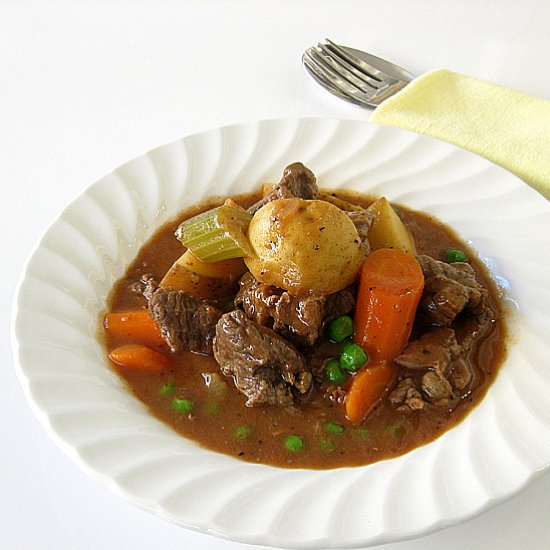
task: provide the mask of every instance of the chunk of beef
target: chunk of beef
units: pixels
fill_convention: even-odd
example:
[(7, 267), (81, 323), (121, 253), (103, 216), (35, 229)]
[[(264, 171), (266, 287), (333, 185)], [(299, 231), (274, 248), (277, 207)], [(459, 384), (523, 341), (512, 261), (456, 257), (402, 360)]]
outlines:
[(308, 392), (312, 383), (312, 376), (302, 355), (287, 341), (272, 330), (261, 326), (251, 320), (239, 309), (223, 315), (217, 324), (213, 347), (214, 356), (224, 374), (233, 378), (238, 389), (247, 396), (246, 406), (267, 405), (276, 405), (287, 406), (293, 403), (293, 389), (301, 394)]
[(322, 295), (309, 295), (302, 297), (297, 297), (285, 291), (281, 295), (275, 306), (273, 313), (273, 324), (272, 329), (298, 345), (307, 346), (312, 346), (319, 336), (319, 330), (323, 323), (326, 300), (326, 296)]
[(461, 350), (457, 342), (454, 330), (450, 328), (435, 328), (422, 335), (420, 338), (409, 343), (399, 356), (395, 359), (395, 363), (400, 366), (411, 370), (426, 369), (436, 370), (442, 373), (448, 372), (452, 361), (457, 358)]
[(354, 293), (349, 289), (344, 289), (333, 294), (325, 295), (310, 294), (299, 297), (284, 291), (276, 305), (273, 325), (273, 329), (298, 345), (306, 347), (310, 347), (318, 340), (327, 324), (334, 319), (353, 310), (355, 303)]
[(357, 210), (355, 211), (345, 211), (346, 214), (354, 224), (364, 247), (366, 255), (370, 254), (371, 248), (368, 239), (368, 233), (374, 219), (374, 215), (364, 210)]
[(297, 345), (307, 347), (312, 346), (318, 338), (327, 322), (341, 315), (348, 313), (353, 309), (355, 302), (354, 296), (350, 289), (346, 289), (330, 295), (312, 294), (301, 296), (295, 296), (279, 288), (258, 281), (251, 273), (247, 272), (240, 280), (240, 287), (235, 299), (235, 305), (241, 305), (248, 317), (263, 326), (268, 326), (290, 340)]
[(203, 300), (188, 295), (181, 291), (168, 289), (158, 286), (151, 276), (145, 276), (141, 279), (144, 286), (143, 294), (148, 301), (148, 308), (151, 315), (159, 327), (164, 338), (173, 352), (190, 351), (211, 354), (216, 325), (222, 314), (220, 310)]
[(447, 377), (452, 386), (458, 390), (462, 390), (466, 388), (471, 382), (475, 374), (472, 371), (471, 364), (463, 358), (461, 358), (454, 362), (451, 371)]
[(234, 300), (235, 306), (241, 306), (249, 318), (263, 326), (272, 326), (274, 313), (277, 303), (284, 291), (280, 288), (258, 281), (250, 272), (246, 272), (241, 278), (239, 282), (239, 290)]
[(274, 200), (290, 198), (316, 199), (319, 195), (315, 174), (301, 163), (297, 162), (289, 165), (284, 169), (282, 178), (272, 191), (262, 199), (250, 207), (248, 211), (253, 214), (266, 204)]
[(355, 294), (352, 289), (348, 287), (332, 294), (326, 296), (324, 316), (323, 323), (324, 323), (322, 328), (331, 321), (341, 316), (352, 312), (355, 307)]
[(453, 396), (453, 390), (449, 382), (442, 373), (436, 370), (431, 370), (422, 375), (421, 386), (422, 392), (426, 399), (434, 404), (442, 406), (446, 405)]
[(446, 406), (454, 397), (453, 388), (447, 379), (438, 371), (429, 370), (423, 374), (419, 380), (409, 377), (401, 379), (395, 389), (390, 393), (389, 399), (399, 412), (408, 412), (421, 411), (426, 407), (426, 403), (431, 403), (437, 406)]
[(452, 323), (458, 314), (465, 310), (475, 315), (484, 316), (492, 314), (488, 305), (487, 291), (476, 279), (474, 270), (470, 264), (459, 262), (448, 264), (421, 254), (418, 258), (425, 277), (425, 284), (420, 306), (430, 322), (443, 326), (447, 326)]
[(492, 329), (496, 318), (495, 314), (489, 308), (486, 313), (483, 315), (475, 317), (469, 317), (461, 320), (460, 333), (459, 337), (457, 336), (459, 343), (464, 351), (469, 351), (474, 346), (476, 342), (484, 339)]
[(423, 398), (420, 392), (417, 388), (413, 379), (411, 378), (403, 378), (398, 384), (394, 390), (390, 393), (389, 398), (390, 402), (397, 407), (397, 410), (403, 412), (423, 410), (425, 403)]
[(395, 363), (400, 367), (407, 369), (410, 375), (403, 378), (390, 396), (390, 400), (401, 411), (407, 411), (422, 410), (426, 401), (439, 406), (446, 406), (454, 396), (453, 386), (458, 389), (464, 389), (450, 383), (449, 378), (455, 370), (462, 347), (458, 344), (454, 329), (437, 327), (430, 330), (418, 339), (410, 342), (399, 356), (395, 359)]

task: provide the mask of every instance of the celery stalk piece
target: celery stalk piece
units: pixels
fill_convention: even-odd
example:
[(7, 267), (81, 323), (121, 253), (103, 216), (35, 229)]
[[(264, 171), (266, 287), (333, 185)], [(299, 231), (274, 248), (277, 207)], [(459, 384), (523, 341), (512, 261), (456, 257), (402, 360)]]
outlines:
[(251, 255), (251, 249), (246, 234), (252, 215), (246, 210), (228, 199), (222, 206), (214, 208), (184, 221), (176, 230), (176, 236), (196, 257), (205, 262), (214, 262)]

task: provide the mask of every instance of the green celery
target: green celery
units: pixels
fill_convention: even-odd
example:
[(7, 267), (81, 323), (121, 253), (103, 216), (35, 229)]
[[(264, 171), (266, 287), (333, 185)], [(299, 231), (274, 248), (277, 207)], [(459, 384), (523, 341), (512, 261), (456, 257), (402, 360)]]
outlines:
[(196, 256), (201, 260), (209, 263), (235, 258), (248, 256), (251, 254), (250, 247), (246, 234), (252, 216), (249, 212), (232, 201), (226, 201), (222, 206), (214, 208), (184, 221), (176, 230), (176, 237)]

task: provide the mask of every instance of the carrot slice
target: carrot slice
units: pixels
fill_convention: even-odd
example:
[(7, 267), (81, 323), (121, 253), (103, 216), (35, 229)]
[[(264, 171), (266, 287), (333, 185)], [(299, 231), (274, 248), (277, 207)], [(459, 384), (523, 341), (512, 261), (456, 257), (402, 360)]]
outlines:
[(112, 337), (121, 342), (133, 341), (158, 347), (166, 347), (166, 343), (159, 328), (146, 309), (107, 314), (104, 319), (104, 326), (107, 333)]
[(362, 267), (354, 323), (354, 340), (366, 350), (372, 362), (392, 361), (402, 350), (406, 344), (411, 332), (417, 307), (424, 287), (424, 277), (420, 266), (415, 258), (401, 250), (384, 248), (371, 253), (365, 260)]
[(384, 361), (379, 363), (370, 364), (357, 372), (353, 377), (350, 385), (347, 391), (344, 404), (346, 416), (351, 423), (360, 423), (373, 409), (393, 383), (395, 375), (395, 368), (389, 363)]
[(146, 374), (154, 374), (164, 372), (171, 369), (171, 362), (169, 357), (149, 347), (139, 344), (127, 344), (118, 347), (110, 351), (109, 358), (120, 367), (128, 368), (136, 372), (140, 372)]

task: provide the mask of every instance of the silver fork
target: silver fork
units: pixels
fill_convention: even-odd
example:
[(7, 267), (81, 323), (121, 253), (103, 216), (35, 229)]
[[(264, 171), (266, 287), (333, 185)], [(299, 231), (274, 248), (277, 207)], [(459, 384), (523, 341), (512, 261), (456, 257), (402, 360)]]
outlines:
[(325, 39), (325, 43), (320, 43), (307, 49), (302, 56), (303, 66), (313, 79), (330, 92), (342, 99), (363, 107), (375, 107), (404, 87), (414, 78), (412, 74), (395, 64), (362, 51), (336, 44), (329, 39)]

